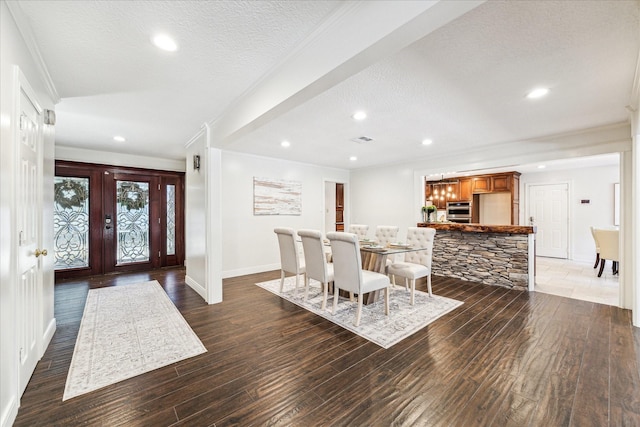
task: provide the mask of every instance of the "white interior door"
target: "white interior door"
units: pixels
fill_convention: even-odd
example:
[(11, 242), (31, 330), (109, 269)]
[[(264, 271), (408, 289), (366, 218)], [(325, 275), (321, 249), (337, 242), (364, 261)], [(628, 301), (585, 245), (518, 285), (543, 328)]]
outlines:
[(42, 274), (39, 258), (43, 256), (40, 245), (42, 241), (40, 224), (42, 219), (42, 176), (41, 172), (42, 158), (42, 111), (37, 102), (34, 93), (20, 74), (19, 83), (19, 98), (17, 107), (18, 141), (18, 178), (16, 190), (16, 214), (18, 229), (18, 270), (16, 296), (16, 321), (20, 371), (19, 378), (19, 392), (22, 394), (32, 374), (40, 355), (40, 342), (42, 338), (41, 316), (42, 312)]
[(562, 183), (560, 184), (532, 184), (528, 187), (529, 215), (529, 222), (537, 226), (536, 239), (536, 255), (542, 256), (568, 259), (568, 184)]

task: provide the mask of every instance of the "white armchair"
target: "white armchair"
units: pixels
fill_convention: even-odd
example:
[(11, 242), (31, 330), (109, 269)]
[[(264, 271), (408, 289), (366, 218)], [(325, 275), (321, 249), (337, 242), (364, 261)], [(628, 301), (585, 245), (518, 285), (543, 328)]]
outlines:
[(328, 296), (328, 284), (334, 281), (334, 270), (333, 263), (328, 263), (324, 251), (324, 245), (322, 241), (322, 235), (320, 231), (314, 230), (299, 230), (297, 234), (301, 237), (304, 253), (306, 271), (305, 278), (305, 301), (308, 297), (309, 279), (312, 278), (321, 282), (323, 289), (323, 298), (321, 310), (325, 310)]
[(363, 294), (383, 289), (385, 294), (385, 314), (389, 316), (389, 286), (390, 282), (388, 276), (383, 274), (362, 269), (360, 249), (357, 235), (351, 233), (337, 232), (331, 232), (326, 234), (331, 243), (334, 262), (334, 290), (333, 313), (334, 315), (337, 307), (340, 289), (357, 294), (358, 303), (356, 313), (355, 326), (359, 326), (360, 322), (363, 302)]
[(279, 244), (281, 263), (281, 275), (280, 292), (282, 292), (284, 283), (285, 273), (286, 272), (295, 274), (296, 284), (296, 294), (299, 284), (299, 277), (301, 274), (305, 274), (306, 270), (304, 257), (301, 257), (296, 244), (294, 230), (290, 228), (275, 228), (274, 231), (277, 235)]
[(391, 282), (395, 287), (395, 276), (405, 277), (405, 286), (408, 280), (411, 285), (411, 305), (414, 305), (415, 299), (415, 281), (419, 278), (426, 277), (429, 296), (432, 296), (431, 279), (431, 273), (433, 246), (436, 230), (431, 228), (417, 227), (409, 227), (407, 234), (407, 244), (417, 247), (426, 247), (424, 251), (406, 252), (404, 262), (395, 262), (388, 266), (387, 272), (391, 277)]

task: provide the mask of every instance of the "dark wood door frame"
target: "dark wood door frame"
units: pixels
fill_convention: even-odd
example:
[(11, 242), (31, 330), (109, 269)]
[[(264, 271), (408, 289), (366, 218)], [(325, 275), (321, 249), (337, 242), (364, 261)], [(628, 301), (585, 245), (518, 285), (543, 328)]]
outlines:
[[(168, 266), (184, 265), (184, 173), (177, 172), (63, 161), (56, 161), (55, 176), (84, 177), (89, 178), (90, 191), (89, 200), (90, 215), (89, 256), (89, 267), (56, 271), (56, 279), (102, 274), (112, 272), (144, 270)], [(149, 181), (150, 201), (150, 221), (152, 228), (150, 232), (150, 261), (116, 266), (116, 245), (114, 224), (116, 215), (115, 198), (115, 180)], [(166, 199), (166, 185), (176, 185), (176, 246), (175, 255), (166, 256), (166, 217), (165, 213)], [(105, 215), (110, 215), (112, 222), (111, 227), (107, 228), (105, 222)]]

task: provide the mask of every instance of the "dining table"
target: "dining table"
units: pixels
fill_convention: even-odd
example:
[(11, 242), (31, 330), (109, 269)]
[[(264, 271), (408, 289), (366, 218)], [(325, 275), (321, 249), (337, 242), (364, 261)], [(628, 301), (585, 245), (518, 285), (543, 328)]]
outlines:
[[(362, 268), (371, 271), (377, 272), (386, 275), (386, 270), (387, 260), (390, 256), (394, 256), (400, 254), (424, 250), (428, 250), (430, 248), (419, 246), (414, 246), (402, 243), (391, 243), (386, 246), (381, 246), (372, 241), (361, 241), (359, 246), (361, 254)], [(363, 304), (370, 304), (378, 300), (381, 293), (380, 291), (374, 291), (364, 295)]]

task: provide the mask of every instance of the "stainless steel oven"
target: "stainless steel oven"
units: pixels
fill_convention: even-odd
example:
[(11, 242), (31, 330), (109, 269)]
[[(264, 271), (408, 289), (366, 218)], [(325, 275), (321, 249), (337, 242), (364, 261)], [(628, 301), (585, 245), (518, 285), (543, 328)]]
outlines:
[(459, 223), (470, 223), (472, 214), (471, 202), (447, 202), (447, 221)]

